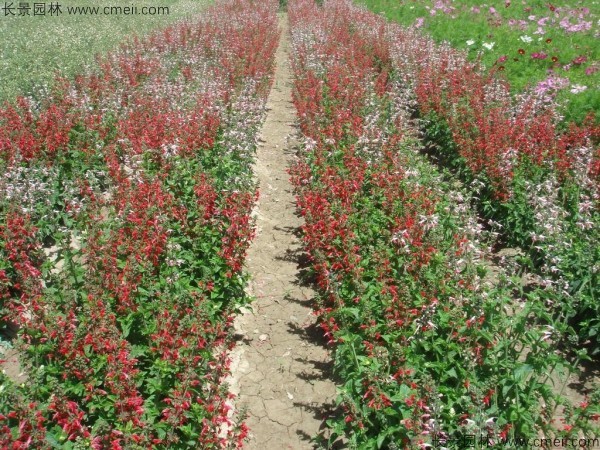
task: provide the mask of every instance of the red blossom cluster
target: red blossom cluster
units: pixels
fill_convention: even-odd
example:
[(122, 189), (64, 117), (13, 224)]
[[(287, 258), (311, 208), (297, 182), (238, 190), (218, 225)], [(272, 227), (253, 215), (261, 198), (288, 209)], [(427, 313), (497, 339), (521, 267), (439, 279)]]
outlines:
[[(573, 176), (574, 164), (572, 150), (598, 141), (598, 133), (592, 116), (579, 128), (561, 132), (554, 105), (535, 95), (525, 95), (516, 100), (511, 95), (510, 88), (498, 75), (495, 69), (488, 71), (477, 63), (469, 61), (465, 54), (446, 45), (435, 44), (431, 39), (415, 31), (393, 27), (386, 38), (391, 42), (392, 66), (411, 82), (415, 93), (419, 111), (423, 115), (433, 112), (447, 122), (458, 153), (474, 176), (485, 176), (490, 183), (493, 194), (499, 201), (506, 201), (512, 194), (511, 186), (513, 175), (518, 166), (532, 163), (556, 173), (562, 179)], [(534, 58), (543, 58), (547, 55), (535, 54)]]
[[(341, 368), (344, 375), (360, 383), (349, 396), (359, 395), (356, 400), (343, 402), (347, 433), (360, 435), (368, 421), (370, 433), (378, 420), (376, 411), (388, 413), (393, 406), (412, 418), (404, 421), (404, 430), (398, 434), (406, 440), (425, 431), (427, 426), (418, 418), (430, 412), (433, 392), (428, 387), (415, 385), (413, 372), (406, 364), (407, 353), (388, 354), (390, 334), (402, 346), (410, 346), (409, 333), (431, 333), (436, 326), (431, 322), (440, 298), (449, 296), (448, 286), (458, 283), (465, 292), (472, 289), (468, 276), (457, 280), (449, 266), (432, 277), (430, 270), (434, 260), (447, 251), (431, 233), (438, 208), (438, 193), (427, 187), (414, 185), (407, 172), (411, 165), (400, 149), (406, 147), (413, 132), (405, 115), (386, 117), (374, 125), (370, 123), (369, 110), (375, 107), (385, 111), (392, 87), (387, 75), (391, 62), (384, 44), (384, 26), (376, 17), (340, 2), (332, 2), (321, 10), (309, 1), (297, 1), (290, 11), (294, 49), (292, 61), (295, 72), (294, 100), (307, 141), (302, 157), (291, 169), (291, 179), (297, 191), (297, 204), (306, 222), (303, 228), (305, 243), (322, 297), (322, 304), (317, 311), (324, 331), (330, 342), (338, 345), (337, 354), (348, 352), (347, 345), (363, 360), (377, 361), (382, 350), (394, 380), (393, 384), (376, 370), (355, 374), (355, 369)], [(483, 358), (488, 346), (476, 338), (457, 334), (451, 337), (459, 342), (478, 365), (485, 365)], [(379, 130), (380, 140), (372, 154), (361, 139), (374, 130)], [(456, 233), (452, 250), (456, 259), (462, 256), (460, 245), (466, 238)], [(390, 399), (398, 389), (409, 392), (401, 407)], [(482, 317), (470, 327), (478, 330), (486, 320)], [(346, 315), (354, 310), (355, 319)], [(466, 310), (472, 305), (458, 305)]]

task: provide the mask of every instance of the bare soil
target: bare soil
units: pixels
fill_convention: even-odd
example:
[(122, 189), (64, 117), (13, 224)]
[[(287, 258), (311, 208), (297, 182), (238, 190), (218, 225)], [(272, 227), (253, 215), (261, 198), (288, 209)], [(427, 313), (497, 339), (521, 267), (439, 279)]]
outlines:
[(331, 364), (329, 352), (324, 345), (310, 305), (315, 293), (301, 281), (302, 252), (299, 231), (303, 221), (295, 213), (295, 204), (292, 189), (286, 169), (294, 155), (296, 113), (291, 101), (291, 72), (288, 60), (287, 16), (281, 13), (280, 24), (282, 34), (276, 54), (276, 68), (273, 88), (267, 102), (268, 113), (261, 134), (261, 144), (257, 151), (255, 172), (259, 185), (260, 198), (254, 212), (257, 235), (248, 253), (247, 270), (251, 276), (249, 292), (255, 299), (251, 309), (236, 317), (235, 326), (241, 340), (232, 353), (231, 391), (238, 395), (236, 409), (246, 411), (250, 437), (246, 449), (312, 449), (311, 438), (324, 428), (324, 421), (332, 411), (336, 393), (335, 384), (330, 380)]

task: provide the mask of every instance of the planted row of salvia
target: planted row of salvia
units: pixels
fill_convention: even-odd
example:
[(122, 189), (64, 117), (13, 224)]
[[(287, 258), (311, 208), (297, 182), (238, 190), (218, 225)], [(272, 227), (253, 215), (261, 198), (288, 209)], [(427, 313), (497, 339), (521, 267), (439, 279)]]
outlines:
[(584, 124), (564, 123), (558, 115), (558, 106), (551, 95), (533, 89), (515, 95), (496, 69), (487, 70), (468, 60), (466, 55), (414, 32), (389, 30), (388, 39), (394, 39), (388, 61), (396, 76), (408, 86), (415, 103), (413, 111), (419, 115), (430, 154), (466, 184), (474, 196), (474, 204), (492, 228), (501, 235), (503, 245), (520, 249), (524, 255), (522, 262), (534, 276), (534, 284), (539, 288), (531, 295), (544, 301), (555, 317), (561, 318), (571, 342), (598, 358), (600, 354), (600, 305), (597, 300), (600, 293), (600, 128), (595, 111), (590, 112)]
[(274, 51), (278, 40), (276, 2), (253, 3), (242, 0), (224, 0), (209, 9), (198, 21), (174, 25), (143, 40), (128, 41), (117, 51), (99, 59), (95, 68), (72, 80), (57, 80), (53, 93), (38, 105), (23, 97), (0, 110), (0, 300), (3, 326), (19, 326), (13, 342), (26, 382), (19, 384), (0, 373), (0, 448), (219, 448), (240, 446), (247, 431), (230, 413), (230, 396), (223, 382), (228, 372), (226, 352), (232, 344), (229, 328), (234, 310), (246, 301), (242, 262), (253, 231), (249, 214), (257, 193), (250, 166), (272, 74)]
[[(554, 420), (554, 413), (565, 401), (559, 394), (561, 386), (551, 386), (569, 364), (559, 353), (561, 320), (534, 294), (524, 302), (514, 299), (515, 285), (507, 275), (488, 276), (483, 260), (487, 237), (471, 207), (476, 200), (454, 181), (446, 181), (425, 155), (418, 115), (428, 112), (425, 106), (448, 100), (456, 89), (485, 103), (478, 109), (465, 98), (449, 108), (451, 139), (465, 138), (452, 148), (465, 152), (460, 159), (478, 181), (487, 183), (488, 205), (516, 205), (538, 214), (515, 189), (527, 179), (512, 175), (537, 166), (558, 183), (583, 175), (572, 167), (546, 161), (573, 153), (590, 140), (581, 128), (557, 138), (550, 157), (533, 145), (541, 138), (534, 131), (555, 132), (546, 108), (536, 111), (521, 102), (523, 124), (495, 129), (505, 111), (495, 109), (496, 102), (513, 102), (500, 83), (491, 79), (479, 93), (459, 84), (476, 76), (463, 60), (464, 73), (445, 78), (450, 63), (457, 65), (462, 55), (439, 46), (415, 33), (404, 30), (344, 0), (329, 0), (321, 6), (310, 0), (298, 0), (289, 4), (295, 103), (305, 141), (291, 172), (300, 211), (305, 218), (304, 241), (319, 290), (318, 317), (335, 353), (335, 368), (342, 381), (339, 400), (344, 414), (329, 421), (332, 432), (330, 443), (344, 436), (351, 448), (422, 448), (433, 445), (450, 447), (454, 441), (476, 436), (477, 445), (503, 447), (513, 438), (563, 437), (577, 439), (581, 433), (591, 436), (600, 416), (595, 400), (568, 407), (562, 420)], [(512, 167), (497, 159), (509, 148), (495, 148), (500, 142), (514, 149)], [(593, 183), (580, 186), (580, 200), (593, 193)], [(553, 277), (548, 289), (561, 300)], [(429, 138), (439, 122), (429, 121)], [(592, 177), (594, 165), (590, 160), (585, 173)], [(532, 231), (511, 229), (508, 236)], [(434, 69), (429, 67), (438, 60), (447, 61)], [(512, 129), (518, 126), (522, 133), (521, 141)], [(468, 148), (467, 135), (472, 135), (475, 143)], [(514, 226), (508, 213), (504, 225)], [(551, 257), (542, 246), (540, 257)], [(531, 225), (544, 226), (538, 219)]]

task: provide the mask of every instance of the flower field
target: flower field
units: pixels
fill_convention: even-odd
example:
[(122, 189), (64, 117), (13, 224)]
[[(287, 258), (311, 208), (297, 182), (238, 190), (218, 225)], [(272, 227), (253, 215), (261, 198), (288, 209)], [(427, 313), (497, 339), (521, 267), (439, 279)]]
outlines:
[[(586, 439), (600, 439), (600, 386), (589, 386), (600, 356), (600, 188), (600, 129), (597, 113), (598, 52), (593, 45), (595, 12), (582, 6), (536, 5), (524, 23), (515, 2), (504, 2), (504, 10), (445, 2), (364, 1), (371, 7), (405, 12), (401, 26), (347, 0), (246, 1), (219, 0), (193, 22), (178, 22), (144, 37), (132, 38), (77, 75), (64, 70), (49, 91), (3, 104), (0, 114), (0, 448), (184, 449), (241, 448), (253, 438), (231, 388), (256, 383), (242, 396), (259, 398), (261, 416), (249, 410), (247, 417), (277, 421), (286, 410), (310, 405), (293, 419), (281, 420), (284, 438), (268, 436), (259, 442), (284, 442), (307, 412), (328, 426), (318, 445), (366, 449), (433, 448), (514, 448), (534, 440), (546, 449), (559, 442), (594, 448)], [(284, 309), (294, 273), (278, 278), (282, 258), (293, 267), (295, 250), (283, 247), (294, 226), (275, 220), (289, 184), (269, 184), (275, 165), (260, 156), (275, 157), (292, 121), (275, 112), (293, 98), (301, 142), (288, 173), (302, 220), (302, 242), (317, 293), (313, 309), (331, 352), (338, 389), (338, 411), (321, 411), (313, 389), (259, 384), (268, 372), (288, 370), (311, 385), (319, 380), (320, 361), (308, 361), (315, 373), (292, 371), (296, 348), (261, 327), (280, 321), (297, 336), (308, 336), (309, 322)], [(248, 291), (269, 299), (256, 310), (263, 320), (241, 332), (246, 345), (233, 362), (234, 316), (250, 302)], [(233, 376), (245, 352), (255, 349), (268, 370), (246, 370), (243, 384)], [(255, 160), (259, 132), (267, 109), (276, 140)], [(447, 21), (461, 21), (479, 33), (440, 43)], [(266, 236), (275, 251), (254, 261), (245, 255), (255, 234)], [(277, 12), (287, 5), (290, 33), (281, 37)], [(290, 70), (281, 71), (282, 39), (289, 39)], [(271, 86), (289, 82), (289, 87), (265, 107)], [(279, 209), (259, 209), (259, 187)], [(530, 86), (517, 77), (530, 73), (523, 54), (536, 65)], [(251, 290), (247, 272), (261, 274), (257, 263), (267, 275)], [(587, 366), (577, 397), (568, 385)], [(280, 298), (264, 284), (274, 282), (287, 293)], [(513, 38), (520, 40), (516, 56), (508, 53)], [(270, 223), (266, 234), (253, 217)], [(282, 309), (269, 317), (274, 302)]]
[(600, 70), (597, 40), (600, 11), (597, 1), (563, 0), (549, 2), (527, 1), (510, 1), (483, 3), (471, 0), (427, 0), (418, 2), (402, 0), (359, 0), (374, 12), (383, 14), (390, 19), (430, 34), (438, 42), (448, 42), (454, 47), (465, 51), (471, 61), (480, 60), (483, 64), (500, 72), (515, 90), (521, 91), (529, 86), (553, 98), (558, 103), (560, 112), (569, 120), (582, 121), (590, 111), (597, 111), (600, 107), (600, 94), (598, 90), (600, 79)]
[[(593, 119), (559, 133), (554, 108), (534, 92), (513, 96), (505, 83), (447, 45), (440, 45), (415, 30), (387, 24), (383, 19), (344, 0), (331, 0), (318, 7), (314, 2), (300, 0), (290, 5), (295, 86), (294, 97), (305, 142), (291, 173), (304, 219), (304, 240), (320, 292), (319, 317), (330, 342), (335, 345), (335, 366), (343, 382), (339, 398), (345, 415), (330, 421), (334, 440), (343, 435), (356, 448), (403, 448), (449, 441), (452, 437), (483, 434), (491, 446), (519, 437), (596, 435), (599, 426), (598, 391), (590, 401), (566, 407), (567, 414), (557, 420), (554, 413), (565, 401), (560, 386), (552, 388), (550, 373), (558, 373), (598, 352), (598, 189), (598, 135)], [(495, 229), (501, 229), (499, 245), (518, 245), (521, 257), (496, 267), (494, 278), (484, 260)]]
[(19, 385), (0, 373), (0, 448), (209, 448), (238, 447), (246, 434), (245, 426), (230, 415), (230, 396), (223, 381), (228, 372), (227, 350), (233, 345), (229, 328), (235, 309), (247, 302), (242, 264), (253, 230), (249, 214), (257, 195), (250, 166), (272, 74), (274, 50), (278, 41), (276, 3), (266, 2), (254, 5), (238, 0), (227, 0), (207, 10), (196, 23), (182, 23), (124, 45), (119, 50), (99, 58), (98, 68), (70, 79), (58, 80), (52, 94), (37, 103), (23, 98), (0, 109), (0, 306), (5, 326), (19, 327), (15, 345), (27, 381)]

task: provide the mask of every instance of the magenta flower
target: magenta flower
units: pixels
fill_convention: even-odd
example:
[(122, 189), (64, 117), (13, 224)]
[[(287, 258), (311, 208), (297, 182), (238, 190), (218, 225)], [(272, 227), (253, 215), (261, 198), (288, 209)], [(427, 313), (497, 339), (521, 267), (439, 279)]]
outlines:
[(589, 76), (593, 74), (599, 70), (600, 70), (597, 66), (591, 66), (587, 68), (586, 67), (585, 74)]
[(537, 59), (542, 60), (547, 58), (548, 56), (546, 53), (542, 52), (535, 52), (531, 54), (531, 56), (533, 59)]

